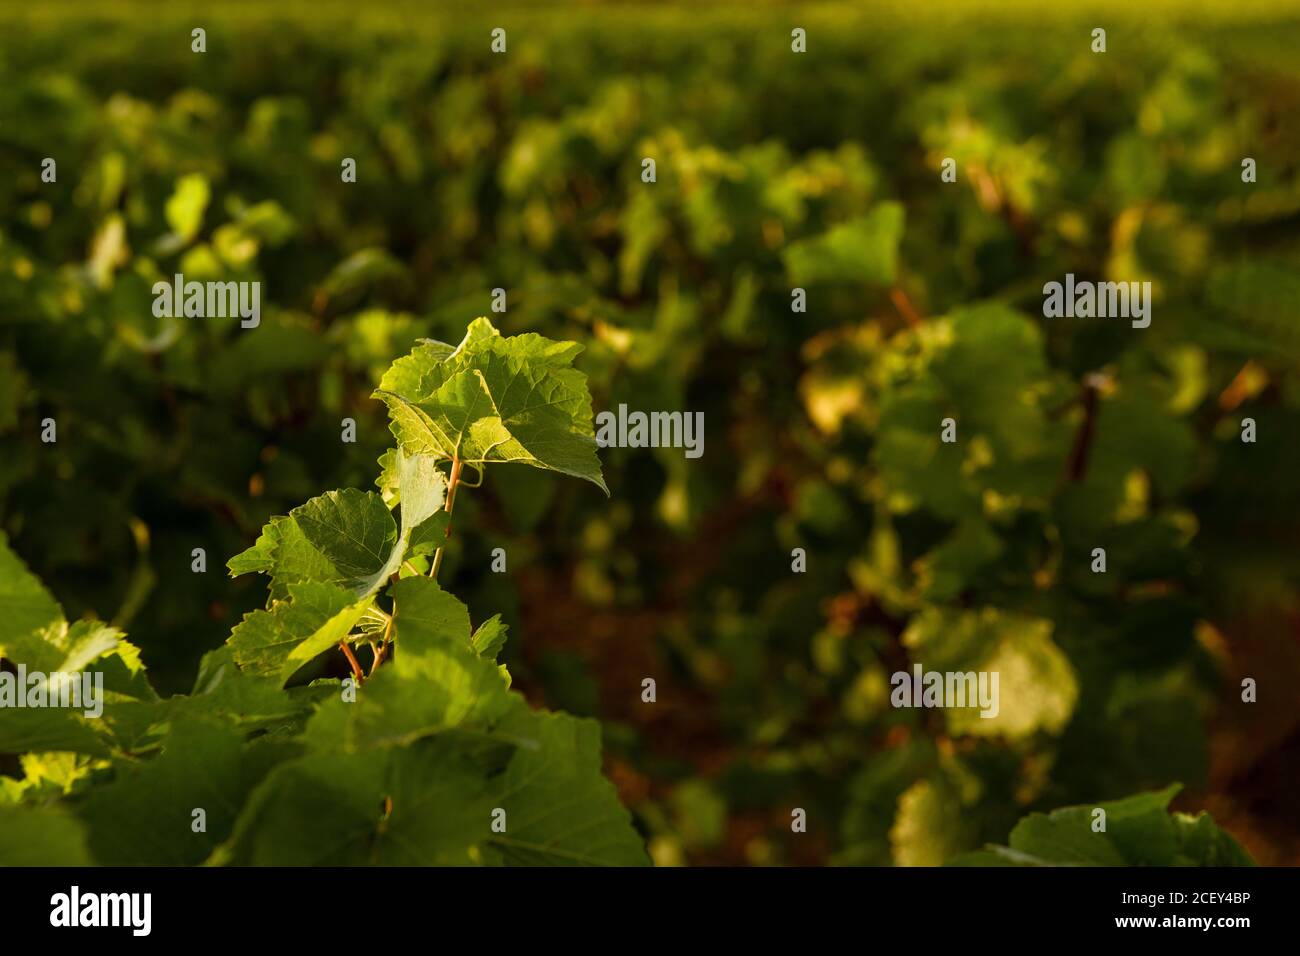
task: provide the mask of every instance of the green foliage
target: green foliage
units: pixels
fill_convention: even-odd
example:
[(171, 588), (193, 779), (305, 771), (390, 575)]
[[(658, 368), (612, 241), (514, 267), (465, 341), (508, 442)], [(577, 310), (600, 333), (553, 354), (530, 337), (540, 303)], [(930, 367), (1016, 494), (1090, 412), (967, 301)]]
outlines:
[(979, 613), (928, 609), (915, 616), (901, 640), (913, 656), (935, 671), (999, 673), (999, 708), (996, 716), (983, 717), (974, 709), (952, 709), (945, 712), (948, 731), (956, 735), (986, 735), (1021, 739), (1042, 730), (1057, 734), (1069, 721), (1077, 696), (1077, 683), (1069, 661), (1051, 640), (1051, 621), (1014, 617), (989, 608)]
[(898, 243), (903, 233), (904, 215), (902, 206), (897, 203), (887, 203), (879, 206), (868, 215), (835, 226), (822, 235), (800, 240), (789, 245), (784, 252), (787, 272), (792, 282), (797, 285), (836, 281), (865, 282), (888, 285), (895, 280)]
[[(25, 709), (0, 718), (0, 792), (26, 829), (0, 824), (2, 852), (23, 860), (45, 838), (50, 861), (123, 851), (82, 819), (92, 790), (123, 786), (186, 739), (223, 754), (231, 733), (245, 741), (215, 799), (244, 800), (234, 827), (212, 807), (207, 837), (177, 844), (174, 859), (386, 859), (500, 860), (524, 854), (393, 806), (377, 839), (376, 805), (439, 779), (474, 824), (527, 739), (590, 755), (591, 724), (528, 723), (509, 687), (602, 719), (605, 755), (656, 862), (936, 864), (1006, 838), (1022, 815), (1186, 784), (1264, 863), (1293, 859), (1295, 826), (1242, 790), (1274, 775), (1222, 767), (1223, 754), (1293, 764), (1295, 707), (1273, 691), (1267, 736), (1242, 727), (1239, 679), (1300, 680), (1292, 611), (1300, 601), (1297, 346), (1296, 20), (1278, 5), (1210, 5), (1195, 24), (1169, 8), (1107, 13), (1110, 55), (1088, 51), (1088, 25), (1067, 9), (981, 28), (986, 11), (857, 11), (831, 4), (801, 12), (811, 53), (791, 54), (786, 11), (712, 9), (512, 10), (510, 55), (490, 54), (485, 15), (379, 2), (362, 11), (320, 2), (210, 17), (207, 55), (190, 54), (182, 11), (123, 17), (130, 4), (56, 4), (7, 15), (0, 36), (0, 513), (0, 641), (6, 661), (85, 659), (115, 676), (104, 719)], [(890, 674), (939, 661), (1004, 668), (1000, 717), (891, 708)], [(688, 463), (676, 448), (595, 451), (590, 410), (619, 406), (705, 412), (708, 453)], [(1154, 282), (1153, 325), (1041, 318), (1041, 285), (1064, 276)], [(264, 283), (261, 326), (153, 317), (150, 288), (175, 275)], [(396, 647), (350, 705), (337, 700), (348, 646), (368, 670), (386, 633)], [(190, 571), (191, 548), (232, 558), (233, 579)], [(444, 497), (454, 463), (465, 470), (452, 536)], [(510, 307), (454, 343), (502, 287)], [(554, 844), (567, 854), (603, 840), (598, 807), (589, 834)], [(809, 834), (789, 832), (790, 806), (809, 809)], [(305, 806), (320, 807), (330, 835), (309, 832)], [(640, 680), (659, 678), (660, 703), (641, 704)], [(42, 157), (58, 158), (58, 183), (39, 181)], [(245, 754), (255, 736), (297, 746)], [(341, 418), (356, 420), (357, 443), (339, 444)], [(488, 571), (496, 547), (509, 553), (509, 574)], [(1246, 416), (1260, 424), (1256, 445), (1238, 440)], [(1089, 571), (1093, 548), (1107, 549), (1107, 574)], [(1241, 182), (1242, 157), (1258, 161), (1258, 182)], [(39, 440), (45, 417), (58, 420), (58, 443)], [(657, 159), (658, 183), (638, 177), (645, 156)], [(793, 548), (806, 549), (808, 572), (791, 572)]]
[[(1019, 822), (1011, 832), (1009, 846), (994, 846), (953, 859), (951, 866), (1040, 866), (1063, 865), (1136, 866), (1251, 866), (1253, 862), (1232, 836), (1216, 826), (1208, 814), (1167, 813), (1168, 804), (1181, 787), (1174, 785), (1165, 790), (1096, 805), (1068, 807), (1045, 814), (1031, 814)], [(1095, 811), (1104, 811), (1104, 830), (1100, 816)]]
[(416, 458), (449, 459), (476, 465), (492, 462), (518, 462), (587, 479), (607, 492), (596, 456), (590, 397), (583, 374), (568, 367), (582, 348), (575, 343), (555, 342), (535, 334), (504, 338), (482, 317), (470, 326), (463, 342), (449, 353), (444, 343), (429, 343), (394, 365), (375, 394), (388, 404), (398, 445), (399, 471), (402, 454)]
[[(600, 731), (592, 721), (532, 710), (509, 686), (509, 673), (495, 659), (506, 643), (506, 627), (494, 616), (472, 633), (468, 608), (427, 576), (406, 560), (412, 537), (440, 512), (446, 534), (460, 470), (444, 475), (433, 456), (407, 455), (400, 446), (388, 459), (396, 478), (400, 522), (375, 492), (330, 491), (268, 524), (255, 546), (230, 561), (232, 575), (259, 570), (272, 578), (268, 607), (246, 615), (223, 649), (205, 657), (194, 694), (161, 698), (152, 693), (136, 652), (116, 629), (87, 620), (67, 625), (57, 604), (0, 538), (0, 561), (14, 615), (7, 619), (0, 656), (36, 671), (102, 671), (106, 697), (102, 714), (52, 708), (6, 712), (0, 750), (23, 754), (25, 777), (5, 790), (0, 855), (8, 863), (87, 861), (110, 865), (323, 864), (633, 865), (647, 862), (641, 839), (601, 769)], [(542, 380), (558, 354), (571, 359), (578, 349), (534, 336), (503, 338), (482, 318), (466, 337), (487, 336), (521, 379)], [(294, 681), (300, 668), (347, 648), (350, 677)], [(554, 443), (591, 435), (589, 398), (585, 416), (551, 424)], [(426, 415), (445, 419), (437, 389), (420, 401)], [(49, 767), (62, 754), (90, 758), (61, 766), (57, 791)], [(603, 487), (594, 452), (588, 476)], [(368, 650), (368, 673), (356, 660)]]

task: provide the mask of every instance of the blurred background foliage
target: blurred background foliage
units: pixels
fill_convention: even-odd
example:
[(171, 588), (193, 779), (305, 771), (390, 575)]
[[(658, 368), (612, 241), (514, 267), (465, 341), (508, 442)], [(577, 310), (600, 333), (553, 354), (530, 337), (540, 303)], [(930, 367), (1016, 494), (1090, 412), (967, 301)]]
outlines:
[[(368, 397), (382, 370), (422, 335), (455, 341), (501, 286), (509, 303), (497, 326), (582, 341), (596, 406), (705, 412), (705, 456), (691, 462), (675, 449), (609, 449), (601, 454), (613, 498), (529, 469), (495, 469), (483, 489), (464, 494), (443, 578), (479, 618), (503, 612), (514, 684), (536, 702), (602, 719), (608, 769), (660, 863), (933, 864), (1006, 837), (1023, 813), (1185, 784), (1175, 808), (1208, 809), (1263, 863), (1300, 863), (1300, 587), (1298, 475), (1300, 224), (1300, 18), (1289, 4), (1069, 8), (1019, 3), (989, 11), (963, 1), (940, 8), (689, 4), (454, 6), (419, 4), (50, 4), (5, 9), (0, 30), (0, 528), (73, 617), (92, 613), (130, 631), (162, 693), (190, 687), (199, 659), (266, 597), (260, 581), (227, 579), (222, 567), (268, 520), (327, 488), (370, 485), (375, 460), (390, 444), (383, 406)], [(912, 665), (1001, 671), (1002, 711), (996, 720), (888, 706), (889, 674)], [(1041, 318), (1042, 283), (1065, 276), (1153, 282), (1153, 324)], [(262, 281), (262, 323), (153, 317), (152, 282), (174, 275)], [(1259, 703), (1240, 703), (1242, 678), (1259, 680)], [(508, 54), (489, 51), (493, 26), (507, 28)], [(1092, 27), (1107, 27), (1108, 53), (1090, 52)], [(938, 441), (943, 417), (957, 419), (959, 442)], [(42, 418), (57, 419), (58, 444), (40, 443)], [(791, 834), (791, 808), (807, 809), (808, 833)], [(1239, 441), (1241, 418), (1257, 420), (1258, 443)], [(506, 548), (509, 573), (489, 572), (494, 547)], [(1107, 549), (1107, 574), (1090, 573), (1092, 548)], [(356, 444), (340, 443), (341, 418), (358, 421)], [(808, 30), (808, 53), (791, 53), (793, 27)], [(208, 573), (191, 573), (193, 547), (207, 549)], [(641, 182), (641, 158), (657, 159), (657, 183)], [(957, 159), (957, 183), (939, 181), (944, 157)], [(207, 30), (207, 53), (190, 52), (194, 26)], [(57, 160), (57, 184), (40, 181), (43, 158)], [(791, 572), (791, 549), (806, 549), (807, 573)], [(641, 702), (643, 678), (656, 678), (658, 702)], [(356, 159), (357, 183), (340, 181), (343, 158)], [(1258, 182), (1240, 180), (1245, 156), (1257, 160)], [(794, 286), (807, 290), (807, 312), (791, 311)]]

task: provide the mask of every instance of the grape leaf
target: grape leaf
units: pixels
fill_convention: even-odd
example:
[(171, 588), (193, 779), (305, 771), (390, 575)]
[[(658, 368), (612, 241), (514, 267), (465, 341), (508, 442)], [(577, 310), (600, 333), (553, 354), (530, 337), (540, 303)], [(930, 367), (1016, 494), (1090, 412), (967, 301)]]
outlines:
[(392, 662), (368, 681), (355, 703), (331, 700), (314, 719), (308, 735), (327, 746), (333, 739), (349, 750), (402, 745), (446, 729), (469, 723), (485, 729), (510, 706), (506, 683), (494, 662), (479, 655), (471, 645), (469, 616), (466, 606), (426, 576), (401, 579), (393, 588), (396, 648)]
[(295, 520), (307, 542), (321, 554), (337, 572), (343, 585), (363, 594), (371, 592), (387, 577), (389, 558), (396, 549), (398, 532), (395, 522), (380, 496), (375, 493), (346, 489), (326, 493), (291, 511), (289, 516)]
[(313, 753), (279, 766), (258, 788), (240, 817), (228, 845), (215, 860), (238, 865), (467, 865), (476, 862), (474, 849), (489, 833), (492, 806), (489, 771), (475, 751), (464, 750), (454, 736), (425, 739), (407, 747), (348, 754)]
[(1204, 811), (1194, 816), (1177, 812), (1171, 816), (1175, 826), (1178, 845), (1177, 863), (1201, 866), (1255, 866), (1254, 861), (1249, 854), (1231, 834), (1218, 826), (1209, 814)]
[(897, 268), (897, 251), (903, 233), (904, 211), (902, 204), (895, 202), (882, 202), (865, 216), (833, 226), (823, 234), (789, 243), (784, 252), (785, 266), (791, 282), (798, 286), (827, 281), (864, 282), (887, 285), (893, 282)]
[(997, 712), (994, 716), (981, 717), (981, 708), (973, 702), (943, 711), (950, 733), (970, 735), (1023, 737), (1040, 730), (1059, 734), (1071, 716), (1078, 696), (1078, 683), (1069, 661), (1051, 639), (1052, 624), (1049, 620), (1019, 616), (988, 607), (977, 612), (927, 608), (914, 618), (902, 637), (914, 661), (928, 671), (990, 674), (998, 675)]
[(314, 703), (330, 691), (322, 687), (301, 687), (285, 691), (280, 676), (261, 676), (242, 669), (236, 664), (232, 648), (227, 644), (204, 655), (194, 688), (189, 695), (177, 695), (167, 700), (167, 713), (173, 717), (213, 720), (245, 732), (286, 728), (310, 711)]
[(335, 586), (316, 582), (300, 582), (289, 585), (287, 600), (275, 602), (270, 610), (256, 610), (247, 614), (232, 632), (227, 644), (236, 663), (248, 674), (267, 676), (280, 674), (291, 652), (326, 626), (328, 622), (351, 606), (353, 595)]
[(198, 234), (210, 196), (210, 189), (207, 179), (201, 174), (194, 173), (182, 177), (177, 181), (174, 193), (167, 201), (164, 208), (165, 219), (181, 240), (188, 242)]
[[(392, 421), (391, 428), (400, 448), (408, 453), (477, 464), (488, 462), (517, 462), (578, 477), (595, 483), (608, 494), (596, 454), (591, 405), (585, 375), (567, 367), (580, 349), (570, 343), (557, 343), (538, 335), (503, 337), (483, 318), (472, 324), (464, 342), (441, 362), (422, 345), (418, 378), (412, 397), (382, 387), (374, 393), (388, 404)], [(384, 380), (409, 387), (417, 378), (416, 362), (403, 365), (401, 375)]]
[(593, 720), (532, 710), (520, 703), (494, 731), (517, 743), (517, 748), (493, 796), (494, 805), (506, 810), (506, 832), (492, 835), (489, 842), (501, 863), (516, 865), (644, 865), (649, 863), (642, 842), (611, 783), (601, 774), (600, 726)]
[(64, 751), (104, 757), (110, 753), (110, 745), (103, 735), (101, 722), (86, 718), (82, 712), (59, 708), (6, 708), (3, 721), (0, 721), (0, 753), (14, 754), (31, 752)]
[(474, 632), (471, 643), (474, 649), (480, 656), (495, 661), (506, 644), (508, 628), (502, 621), (500, 615), (494, 615), (479, 626)]
[[(165, 740), (160, 755), (141, 766), (118, 765), (116, 778), (111, 784), (92, 790), (77, 811), (87, 827), (90, 847), (97, 862), (106, 865), (194, 865), (200, 863), (230, 834), (235, 818), (251, 790), (274, 765), (297, 754), (298, 744), (270, 737), (246, 746), (240, 733), (198, 720), (177, 720)], [(204, 811), (206, 830), (198, 833), (193, 826), (195, 809)]]
[(92, 862), (87, 848), (84, 830), (79, 820), (65, 809), (55, 806), (41, 807), (0, 807), (0, 867), (12, 867), (89, 866)]
[(445, 531), (445, 518), (438, 517), (446, 498), (446, 478), (431, 457), (404, 454), (399, 448), (392, 464), (402, 495), (400, 532), (382, 495), (348, 488), (318, 496), (265, 526), (257, 542), (227, 563), (232, 576), (257, 571), (272, 575), (272, 600), (289, 598), (289, 585), (306, 581), (336, 585), (350, 590), (359, 599), (371, 597), (401, 566), (413, 537), (417, 542), (418, 553), (426, 553), (439, 533)]
[[(1250, 857), (1231, 836), (1217, 827), (1205, 812), (1195, 817), (1166, 811), (1169, 803), (1182, 787), (1177, 783), (1160, 791), (1139, 794), (1119, 800), (1057, 809), (1048, 814), (1034, 813), (1023, 818), (1012, 831), (1008, 847), (989, 846), (983, 850), (955, 858), (949, 865), (1038, 865), (1169, 866), (1254, 865)], [(1096, 810), (1105, 812), (1105, 830), (1095, 829), (1101, 819)]]
[(967, 813), (954, 792), (942, 779), (917, 781), (900, 795), (895, 819), (888, 834), (894, 863), (903, 866), (939, 866), (957, 848), (968, 845), (971, 827)]
[(15, 640), (62, 621), (64, 613), (57, 602), (10, 548), (4, 533), (0, 531), (0, 604), (6, 611), (0, 619), (0, 655), (8, 656), (6, 648)]

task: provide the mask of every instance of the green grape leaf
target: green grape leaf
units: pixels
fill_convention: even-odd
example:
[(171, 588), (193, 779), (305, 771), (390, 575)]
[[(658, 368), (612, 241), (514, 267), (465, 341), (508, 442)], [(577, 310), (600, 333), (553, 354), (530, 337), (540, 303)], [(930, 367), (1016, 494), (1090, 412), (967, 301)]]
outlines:
[[(200, 721), (177, 720), (163, 743), (161, 754), (141, 766), (118, 765), (113, 783), (92, 790), (77, 810), (88, 831), (90, 847), (96, 862), (105, 865), (194, 865), (203, 861), (231, 832), (235, 818), (251, 790), (274, 765), (297, 754), (297, 744), (270, 737), (247, 746), (238, 732)], [(194, 811), (204, 812), (206, 832), (195, 832)]]
[(412, 530), (405, 556), (406, 561), (419, 557), (430, 555), (445, 544), (450, 523), (450, 514), (444, 510), (434, 514)]
[(379, 389), (410, 398), (423, 395), (422, 382), (426, 374), (439, 367), (457, 352), (457, 347), (433, 340), (424, 340), (407, 355), (397, 359), (382, 376)]
[(308, 581), (343, 585), (345, 578), (322, 554), (309, 543), (295, 519), (285, 516), (273, 518), (263, 529), (261, 534), (252, 547), (230, 559), (227, 564), (231, 576), (236, 577), (247, 573), (260, 572), (271, 576), (270, 593), (272, 601), (288, 598), (288, 584)]
[(396, 525), (381, 496), (374, 493), (347, 489), (326, 493), (291, 511), (289, 516), (295, 520), (305, 539), (337, 571), (343, 585), (361, 593), (371, 593), (387, 577), (389, 558), (396, 549), (398, 533)]
[(23, 638), (9, 641), (0, 649), (12, 662), (25, 664), (29, 670), (37, 670), (47, 673), (58, 671), (80, 671), (99, 658), (116, 650), (122, 640), (121, 633), (115, 629), (97, 622), (81, 621), (69, 627), (61, 621), (43, 631), (31, 633)]
[(403, 653), (416, 658), (427, 649), (450, 643), (468, 647), (471, 637), (470, 617), (467, 607), (453, 595), (445, 591), (431, 578), (415, 577), (401, 580), (394, 587), (392, 593), (396, 610), (395, 625)]
[(0, 867), (88, 866), (92, 864), (83, 826), (73, 814), (57, 806), (39, 807), (0, 807)]
[(302, 582), (288, 585), (288, 599), (274, 603), (270, 611), (256, 610), (249, 613), (233, 631), (227, 643), (234, 660), (252, 676), (277, 676), (282, 683), (291, 677), (300, 667), (345, 639), (371, 604), (371, 598), (353, 601), (353, 594), (333, 585), (310, 582)]
[(332, 735), (347, 749), (402, 745), (449, 728), (471, 723), (483, 728), (504, 714), (509, 704), (507, 685), (494, 662), (479, 655), (471, 644), (469, 613), (465, 605), (430, 578), (418, 576), (403, 579), (393, 586), (395, 650), (392, 663), (382, 668), (366, 685), (354, 704), (331, 700), (314, 720), (310, 733), (314, 740), (328, 742)]
[(271, 599), (288, 599), (290, 585), (307, 581), (335, 585), (350, 590), (358, 599), (370, 598), (400, 567), (414, 538), (418, 554), (429, 553), (433, 540), (447, 528), (443, 510), (448, 482), (432, 457), (405, 454), (400, 448), (391, 460), (392, 474), (400, 493), (392, 494), (393, 504), (402, 499), (400, 532), (383, 495), (354, 489), (328, 492), (269, 522), (253, 546), (227, 562), (232, 576), (261, 571), (272, 576)]
[(351, 593), (332, 585), (313, 582), (301, 582), (289, 585), (289, 599), (275, 602), (270, 610), (256, 610), (247, 614), (233, 630), (227, 643), (234, 660), (242, 670), (251, 675), (269, 676), (281, 674), (292, 651), (326, 626), (329, 621), (353, 605)]
[(1031, 867), (1052, 865), (1049, 861), (1013, 850), (1007, 847), (990, 845), (983, 849), (962, 854), (948, 861), (943, 865), (958, 867), (1003, 867), (1020, 866)]
[(15, 639), (25, 637), (35, 631), (47, 628), (63, 620), (62, 609), (52, 596), (9, 547), (7, 537), (0, 531), (0, 606), (5, 609), (0, 621), (0, 656), (9, 656), (7, 649)]
[(390, 865), (467, 865), (478, 862), (477, 846), (489, 833), (493, 805), (489, 775), (503, 756), (486, 761), (479, 750), (466, 749), (454, 735), (425, 739), (406, 747), (347, 754), (315, 753), (284, 764), (272, 772), (250, 799), (227, 846), (213, 859), (236, 865)]
[[(895, 512), (922, 507), (945, 519), (969, 521), (984, 510), (989, 490), (1011, 501), (1043, 501), (1052, 492), (1064, 469), (1072, 432), (1049, 420), (1045, 405), (1060, 385), (1059, 376), (1048, 374), (1041, 331), (1026, 317), (1001, 305), (984, 305), (958, 310), (894, 341), (883, 365), (887, 373), (881, 384), (879, 428), (875, 456), (886, 485), (886, 501)], [(950, 417), (956, 426), (956, 442), (941, 441), (942, 422)]]
[(6, 776), (0, 778), (0, 804), (11, 803), (45, 804), (62, 796), (73, 793), (87, 783), (98, 762), (93, 758), (80, 753), (57, 752), (32, 752), (21, 754), (20, 760), (23, 776), (18, 779)]
[(953, 789), (941, 780), (919, 780), (900, 795), (895, 819), (889, 833), (892, 854), (895, 864), (905, 866), (938, 866), (957, 849), (969, 845), (971, 827), (967, 819), (968, 814)]
[(944, 712), (950, 733), (1021, 738), (1041, 730), (1059, 734), (1071, 717), (1078, 695), (1078, 683), (1072, 666), (1051, 638), (1053, 627), (1049, 620), (1019, 616), (988, 607), (977, 612), (927, 608), (915, 617), (902, 637), (914, 663), (922, 666), (923, 671), (985, 676), (989, 691), (993, 675), (997, 675), (997, 694), (986, 718), (979, 704), (968, 699), (966, 705), (946, 708)]
[(283, 680), (288, 680), (300, 667), (344, 641), (370, 605), (371, 601), (367, 599), (349, 605), (330, 618), (314, 632), (290, 651), (286, 657), (279, 676)]
[(444, 544), (451, 515), (444, 509), (447, 490), (447, 478), (437, 467), (435, 457), (422, 455), (405, 455), (401, 449), (395, 451), (395, 465), (398, 477), (403, 549), (402, 560), (432, 553)]
[(1012, 831), (1008, 847), (992, 846), (951, 860), (950, 865), (1031, 865), (1180, 866), (1254, 865), (1250, 857), (1230, 835), (1218, 828), (1206, 813), (1193, 816), (1167, 812), (1169, 803), (1182, 787), (1177, 783), (1162, 790), (1098, 804), (1064, 807), (1047, 814), (1035, 813), (1024, 817)]
[[(0, 722), (0, 753), (67, 751), (102, 757), (121, 745), (116, 726), (122, 712), (154, 713), (159, 700), (145, 673), (138, 649), (125, 640), (119, 630), (92, 620), (80, 620), (70, 626), (61, 619), (45, 629), (8, 642), (0, 652), (29, 676), (39, 671), (49, 689), (52, 673), (71, 674), (67, 706), (5, 708), (5, 719)], [(28, 692), (13, 673), (4, 675), (16, 695)]]
[(175, 190), (166, 203), (164, 211), (167, 222), (182, 241), (187, 242), (191, 240), (198, 234), (210, 196), (210, 189), (207, 179), (201, 174), (196, 173), (183, 176), (177, 181)]
[(482, 657), (495, 661), (506, 644), (508, 628), (502, 621), (500, 615), (495, 615), (482, 623), (474, 633), (471, 642), (474, 650)]
[(1178, 849), (1176, 861), (1180, 865), (1211, 866), (1255, 866), (1254, 861), (1249, 854), (1232, 835), (1218, 826), (1209, 814), (1203, 811), (1195, 816), (1176, 812), (1172, 817), (1176, 830)]
[[(585, 375), (568, 367), (579, 348), (535, 335), (503, 337), (483, 318), (471, 326), (464, 342), (441, 362), (426, 352), (413, 398), (382, 387), (374, 394), (388, 404), (395, 438), (406, 453), (478, 464), (489, 462), (517, 462), (578, 477), (595, 483), (608, 494), (597, 459), (590, 398)], [(416, 377), (416, 369), (406, 364), (400, 377), (407, 388)]]
[(286, 691), (277, 672), (267, 672), (267, 676), (259, 676), (254, 668), (245, 670), (238, 667), (232, 648), (228, 644), (203, 656), (194, 688), (190, 695), (178, 695), (167, 700), (168, 712), (173, 716), (217, 721), (245, 732), (284, 728), (301, 719), (312, 707), (314, 700), (328, 692), (326, 688), (306, 687)]
[[(157, 700), (157, 696), (146, 676), (139, 650), (127, 641), (119, 630), (94, 620), (80, 620), (70, 625), (60, 617), (39, 630), (7, 638), (0, 643), (0, 654), (29, 673), (41, 672), (47, 682), (54, 673), (78, 675), (87, 674), (104, 694), (104, 702), (121, 697), (145, 701)], [(74, 727), (77, 721), (69, 711), (42, 717), (29, 713), (13, 718), (17, 722), (6, 732), (17, 735), (29, 735), (35, 740), (52, 733), (48, 740), (63, 739), (67, 742), (81, 741), (88, 746), (86, 734)], [(45, 749), (65, 749), (60, 746), (51, 746)]]
[(601, 774), (600, 726), (593, 720), (530, 710), (520, 702), (494, 731), (518, 746), (493, 796), (494, 805), (506, 810), (507, 832), (490, 835), (490, 845), (499, 855), (499, 862), (515, 865), (644, 865), (649, 862), (641, 839), (611, 783)]
[(105, 739), (103, 722), (85, 717), (82, 712), (61, 708), (6, 708), (0, 726), (0, 753), (13, 754), (31, 752), (65, 751), (105, 757), (111, 750), (110, 743)]
[(895, 202), (881, 202), (866, 215), (834, 226), (823, 234), (788, 243), (784, 253), (785, 266), (791, 282), (800, 286), (821, 282), (863, 282), (885, 285), (894, 283), (897, 267), (897, 254), (904, 227), (904, 210), (902, 204)]

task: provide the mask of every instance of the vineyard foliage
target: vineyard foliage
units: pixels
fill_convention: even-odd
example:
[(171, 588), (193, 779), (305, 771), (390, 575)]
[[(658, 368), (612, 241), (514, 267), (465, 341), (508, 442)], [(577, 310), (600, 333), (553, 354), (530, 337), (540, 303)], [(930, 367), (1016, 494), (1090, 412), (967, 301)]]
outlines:
[[(585, 376), (567, 367), (579, 349), (534, 335), (505, 338), (480, 318), (458, 347), (428, 342), (392, 366), (381, 394), (393, 404), (396, 446), (377, 481), (384, 493), (353, 489), (324, 493), (267, 524), (253, 548), (229, 560), (230, 573), (262, 572), (271, 578), (269, 607), (248, 613), (223, 648), (204, 655), (192, 693), (161, 699), (152, 691), (136, 648), (108, 624), (64, 621), (60, 607), (7, 548), (0, 551), (20, 619), (0, 634), (0, 654), (46, 673), (102, 670), (107, 698), (98, 715), (51, 707), (15, 711), (0, 729), (0, 750), (23, 754), (24, 781), (5, 783), (17, 805), (42, 805), (39, 815), (10, 810), (4, 852), (20, 861), (112, 864), (433, 865), (486, 864), (635, 865), (647, 861), (641, 838), (601, 770), (599, 731), (592, 720), (530, 710), (497, 660), (508, 632), (498, 615), (472, 629), (468, 608), (437, 584), (437, 551), (447, 538), (462, 461), (522, 461), (541, 469), (581, 463), (585, 476), (600, 484)], [(353, 668), (348, 678), (295, 681), (297, 673), (339, 648)], [(494, 456), (469, 457), (484, 435), (492, 435)], [(68, 810), (49, 800), (74, 791)], [(429, 430), (448, 444), (428, 448)], [(67, 855), (51, 853), (54, 836)]]
[[(5, 15), (0, 54), (0, 650), (7, 668), (104, 670), (109, 701), (100, 720), (48, 709), (0, 713), (0, 862), (453, 863), (1223, 864), (1300, 861), (1300, 830), (1266, 795), (1293, 786), (1299, 738), (1299, 303), (1298, 23), (1283, 12), (1200, 27), (1168, 20), (1108, 20), (1108, 53), (1091, 52), (1088, 18), (876, 22), (844, 8), (650, 8), (556, 18), (522, 8), (506, 17), (508, 52), (492, 53), (489, 20), (381, 3), (365, 13), (211, 16), (200, 55), (184, 15)], [(891, 708), (890, 675), (920, 662), (932, 670), (999, 671), (1000, 713)], [(707, 440), (699, 460), (675, 448), (596, 448), (592, 413), (619, 407), (703, 412)], [(1152, 323), (1043, 317), (1042, 288), (1066, 276), (1153, 283)], [(174, 276), (262, 282), (261, 321), (155, 317), (151, 288)], [(791, 52), (793, 25), (808, 28), (808, 53)], [(1090, 829), (1095, 807), (1108, 808), (1108, 832)]]

